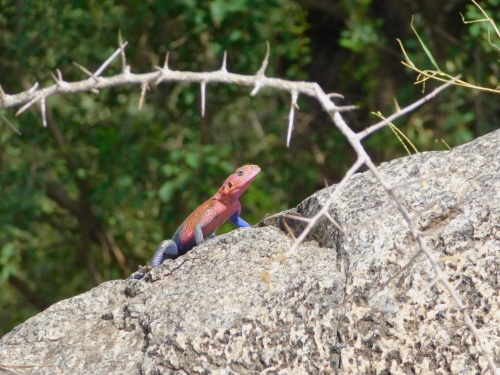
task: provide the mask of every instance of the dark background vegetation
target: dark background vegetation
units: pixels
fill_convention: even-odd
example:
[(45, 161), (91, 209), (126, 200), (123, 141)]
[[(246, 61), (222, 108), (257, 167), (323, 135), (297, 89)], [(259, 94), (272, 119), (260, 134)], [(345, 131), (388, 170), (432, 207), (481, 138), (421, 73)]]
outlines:
[[(242, 199), (244, 218), (255, 224), (265, 213), (274, 213), (293, 206), (325, 184), (338, 181), (354, 159), (352, 151), (317, 105), (301, 97), (291, 147), (285, 147), (289, 94), (262, 89), (256, 97), (250, 97), (248, 88), (210, 84), (207, 89), (207, 117), (200, 117), (199, 85), (181, 84), (160, 84), (149, 91), (142, 111), (138, 111), (139, 87), (121, 87), (94, 93), (52, 97), (48, 101), (48, 128), (43, 128), (37, 106), (15, 118), (15, 109), (1, 111), (23, 134), (18, 136), (4, 121), (0, 125), (0, 335), (59, 300), (84, 292), (102, 281), (126, 277), (141, 264), (145, 264), (161, 240), (170, 237), (185, 216), (216, 191), (226, 176), (241, 164), (256, 163), (264, 170)], [(422, 97), (422, 87), (413, 85), (416, 75), (401, 65), (403, 56), (395, 39), (400, 37), (413, 61), (422, 68), (431, 66), (410, 27), (411, 18), (441, 66), (471, 82), (495, 88), (499, 76), (498, 53), (487, 42), (486, 24), (463, 24), (459, 12), (470, 18), (481, 18), (477, 9), (469, 1), (391, 0), (328, 1), (314, 0), (249, 0), (91, 1), (49, 2), (37, 0), (0, 1), (0, 83), (7, 94), (29, 89), (37, 81), (42, 87), (52, 83), (50, 72), (60, 69), (68, 82), (87, 78), (72, 62), (94, 71), (116, 49), (119, 29), (128, 44), (126, 53), (133, 72), (148, 72), (162, 63), (166, 52), (170, 51), (170, 67), (176, 70), (207, 71), (219, 69), (224, 51), (228, 53), (228, 70), (249, 75), (257, 72), (269, 41), (272, 53), (266, 74), (293, 80), (316, 80), (326, 91), (342, 93), (346, 98), (338, 104), (357, 104), (361, 109), (344, 116), (355, 130), (360, 130), (377, 121), (370, 111), (379, 111), (388, 116), (395, 108), (394, 97), (402, 107)], [(441, 138), (453, 147), (497, 128), (498, 96), (452, 87), (435, 100), (395, 123), (421, 151), (447, 149)], [(405, 155), (404, 148), (388, 128), (369, 138), (365, 144), (378, 163)], [(482, 2), (494, 18), (500, 19), (498, 1)], [(118, 73), (121, 67), (118, 59), (104, 75)], [(233, 228), (226, 224), (219, 233)]]

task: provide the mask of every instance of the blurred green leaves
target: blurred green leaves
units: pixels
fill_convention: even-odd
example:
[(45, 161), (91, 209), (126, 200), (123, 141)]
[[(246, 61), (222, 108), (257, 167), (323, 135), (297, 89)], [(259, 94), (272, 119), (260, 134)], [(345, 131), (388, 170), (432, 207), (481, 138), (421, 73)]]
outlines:
[(227, 0), (213, 0), (210, 5), (210, 10), (213, 22), (218, 25), (221, 23), (226, 16), (230, 16), (234, 13), (245, 13), (249, 6), (253, 5), (254, 1), (240, 0), (229, 1)]
[(14, 243), (6, 243), (0, 250), (0, 265), (1, 267), (0, 280), (4, 282), (8, 280), (9, 276), (14, 274), (15, 276), (16, 270), (16, 263), (17, 263), (14, 259), (18, 254), (16, 247)]
[[(226, 177), (242, 164), (281, 165), (287, 152), (280, 134), (283, 130), (288, 103), (275, 95), (264, 94), (249, 99), (249, 89), (223, 85), (207, 86), (207, 116), (200, 118), (200, 86), (180, 83), (159, 85), (148, 90), (142, 111), (137, 110), (140, 88), (125, 87), (93, 93), (51, 97), (47, 102), (48, 128), (42, 128), (37, 106), (16, 118), (13, 111), (1, 112), (23, 133), (20, 137), (8, 126), (0, 126), (0, 183), (2, 198), (0, 205), (0, 286), (4, 292), (0, 298), (1, 335), (34, 312), (33, 294), (51, 303), (84, 291), (103, 280), (123, 277), (150, 258), (159, 241), (169, 237), (188, 214), (217, 190)], [(60, 68), (65, 80), (74, 81), (86, 78), (73, 62), (95, 71), (116, 48), (119, 30), (127, 42), (127, 62), (135, 73), (153, 71), (153, 66), (162, 64), (166, 52), (170, 50), (170, 67), (177, 70), (208, 71), (219, 68), (224, 50), (228, 52), (228, 70), (240, 73), (254, 73), (260, 66), (267, 40), (274, 47), (268, 73), (283, 76), (294, 71), (303, 75), (309, 59), (309, 44), (304, 35), (307, 25), (306, 14), (295, 2), (279, 0), (262, 3), (248, 0), (203, 2), (198, 0), (123, 2), (111, 0), (59, 4), (28, 0), (20, 3), (6, 2), (0, 13), (0, 84), (7, 93), (22, 92), (38, 82), (42, 87), (52, 83), (50, 72)], [(288, 206), (278, 174), (269, 173), (262, 188), (247, 192), (252, 207), (245, 209), (245, 219), (254, 224), (266, 212), (275, 212)], [(119, 59), (103, 74), (108, 75), (119, 73), (121, 66)], [(299, 189), (309, 181), (297, 181), (289, 184)], [(266, 122), (258, 132), (251, 123)]]

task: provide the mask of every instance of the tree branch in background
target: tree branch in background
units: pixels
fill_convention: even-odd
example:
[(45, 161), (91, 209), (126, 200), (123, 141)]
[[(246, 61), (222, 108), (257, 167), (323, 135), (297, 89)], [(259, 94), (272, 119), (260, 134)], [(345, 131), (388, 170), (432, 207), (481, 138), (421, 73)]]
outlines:
[(31, 290), (28, 284), (23, 280), (14, 275), (10, 275), (8, 280), (10, 284), (20, 292), (26, 299), (29, 302), (41, 311), (49, 307), (51, 304), (40, 296), (39, 294)]

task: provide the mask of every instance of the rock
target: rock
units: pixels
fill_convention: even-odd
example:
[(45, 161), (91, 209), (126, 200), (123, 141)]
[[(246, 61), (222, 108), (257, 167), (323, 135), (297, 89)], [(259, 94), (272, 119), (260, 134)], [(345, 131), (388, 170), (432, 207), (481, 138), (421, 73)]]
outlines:
[[(292, 245), (284, 221), (297, 236), (304, 224), (279, 214), (267, 218), (256, 228), (242, 228), (208, 241), (179, 258), (154, 269), (141, 280), (106, 282), (86, 293), (57, 303), (19, 326), (0, 340), (0, 373), (47, 374), (188, 374), (205, 373), (228, 374), (322, 374), (384, 373), (389, 374), (426, 373), (478, 374), (488, 366), (475, 340), (462, 322), (461, 314), (449, 296), (435, 280), (435, 273), (425, 255), (418, 255), (418, 248), (404, 220), (370, 172), (356, 174), (344, 187), (328, 212), (344, 228), (342, 233), (326, 219), (321, 220), (294, 256), (282, 257)], [(450, 151), (422, 153), (383, 164), (379, 171), (395, 187), (395, 193), (425, 236), (424, 240), (438, 258), (481, 333), (485, 348), (500, 366), (500, 130)], [(333, 187), (315, 193), (286, 215), (313, 216), (333, 191)]]

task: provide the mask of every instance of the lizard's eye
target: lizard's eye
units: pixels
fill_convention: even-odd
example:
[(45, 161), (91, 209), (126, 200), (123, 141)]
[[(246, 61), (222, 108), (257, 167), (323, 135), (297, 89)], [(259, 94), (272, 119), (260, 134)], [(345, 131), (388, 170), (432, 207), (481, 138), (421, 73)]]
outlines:
[(233, 184), (230, 182), (227, 183), (227, 184), (229, 188), (232, 188)]
[(237, 172), (238, 176), (242, 176), (244, 173), (244, 171), (242, 170), (238, 170)]

